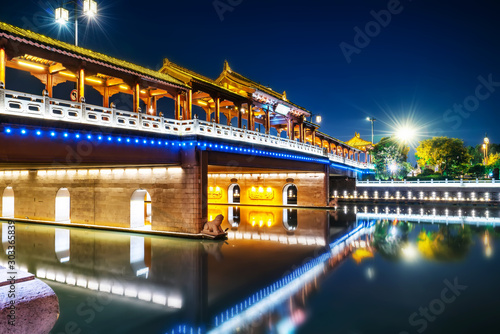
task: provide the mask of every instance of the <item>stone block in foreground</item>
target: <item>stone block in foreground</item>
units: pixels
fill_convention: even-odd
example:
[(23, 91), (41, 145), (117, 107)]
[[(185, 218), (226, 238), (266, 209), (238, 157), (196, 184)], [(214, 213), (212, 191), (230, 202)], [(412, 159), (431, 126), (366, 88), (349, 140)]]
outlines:
[[(18, 271), (16, 276), (19, 280), (12, 284), (7, 269), (0, 267), (0, 333), (31, 334), (48, 334), (54, 326), (59, 316), (59, 304), (58, 299), (54, 291), (46, 284), (29, 273)], [(15, 309), (11, 307), (14, 300)], [(16, 325), (9, 324), (13, 320)]]

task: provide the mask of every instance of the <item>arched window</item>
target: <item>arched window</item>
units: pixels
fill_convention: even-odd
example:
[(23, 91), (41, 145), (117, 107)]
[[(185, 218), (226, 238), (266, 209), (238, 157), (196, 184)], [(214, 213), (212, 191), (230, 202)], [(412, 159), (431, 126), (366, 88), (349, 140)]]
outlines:
[(297, 196), (298, 192), (297, 187), (293, 184), (287, 184), (283, 189), (283, 205), (297, 205)]
[(297, 209), (283, 209), (283, 225), (286, 231), (288, 232), (292, 232), (296, 230), (298, 226)]
[(70, 194), (67, 188), (60, 188), (56, 195), (55, 208), (55, 221), (58, 222), (70, 222)]
[(14, 192), (12, 188), (13, 187), (8, 187), (4, 190), (2, 200), (2, 217), (7, 218), (14, 218)]
[(134, 192), (131, 197), (130, 206), (130, 228), (143, 228), (147, 226), (145, 225), (151, 226), (152, 220), (152, 215), (151, 196), (146, 190), (140, 189)]
[(237, 229), (239, 227), (240, 223), (240, 208), (238, 207), (228, 207), (228, 221), (231, 226), (233, 229)]
[(228, 189), (228, 203), (231, 204), (239, 204), (240, 202), (240, 193), (241, 195), (240, 186), (237, 184), (231, 184)]

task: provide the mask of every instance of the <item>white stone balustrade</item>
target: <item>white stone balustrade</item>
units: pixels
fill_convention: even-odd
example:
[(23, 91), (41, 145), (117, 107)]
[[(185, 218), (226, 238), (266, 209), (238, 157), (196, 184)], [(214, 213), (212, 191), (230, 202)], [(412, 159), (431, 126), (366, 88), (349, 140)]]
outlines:
[(330, 161), (361, 169), (374, 169), (373, 165), (356, 161), (334, 154), (327, 154), (323, 148), (275, 136), (205, 121), (197, 119), (189, 120), (177, 120), (126, 111), (87, 104), (68, 101), (7, 90), (0, 88), (0, 114), (35, 118), (98, 126), (101, 132), (106, 127), (112, 128), (131, 129), (153, 133), (183, 136), (190, 135), (199, 135), (209, 137), (290, 150), (329, 158)]

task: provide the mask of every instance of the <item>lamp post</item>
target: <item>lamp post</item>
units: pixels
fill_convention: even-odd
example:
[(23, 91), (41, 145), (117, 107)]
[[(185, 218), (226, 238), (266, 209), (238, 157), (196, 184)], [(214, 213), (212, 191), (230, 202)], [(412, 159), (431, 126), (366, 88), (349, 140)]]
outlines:
[(372, 136), (372, 144), (374, 144), (374, 123), (376, 120), (376, 118), (372, 117), (367, 117), (366, 120), (371, 122)]
[(486, 134), (483, 142), (484, 160), (484, 165), (487, 165), (488, 163), (488, 153), (489, 139)]
[(55, 9), (55, 21), (62, 25), (66, 25), (69, 20), (69, 11), (63, 7), (68, 4), (74, 4), (74, 16), (75, 22), (74, 20), (75, 30), (75, 46), (78, 46), (78, 19), (81, 13), (80, 10), (82, 10), (84, 15), (90, 18), (96, 17), (97, 13), (97, 2), (93, 0), (84, 0), (82, 9), (79, 8), (78, 4), (78, 0), (70, 0), (62, 5), (61, 7)]

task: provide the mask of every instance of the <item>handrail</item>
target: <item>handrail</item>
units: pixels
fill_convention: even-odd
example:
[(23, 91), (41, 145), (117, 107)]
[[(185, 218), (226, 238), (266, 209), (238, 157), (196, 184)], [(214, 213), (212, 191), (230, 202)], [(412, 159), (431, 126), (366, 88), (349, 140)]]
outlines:
[(127, 111), (88, 104), (84, 102), (75, 102), (52, 98), (47, 95), (41, 96), (2, 89), (0, 86), (0, 114), (6, 114), (19, 116), (71, 122), (112, 128), (133, 129), (148, 132), (182, 136), (187, 135), (198, 135), (230, 140), (291, 150), (328, 158), (331, 162), (338, 162), (350, 166), (363, 169), (373, 169), (373, 165), (357, 161), (332, 153), (328, 153), (321, 147), (300, 142), (272, 135), (196, 119), (190, 120), (177, 120)]

